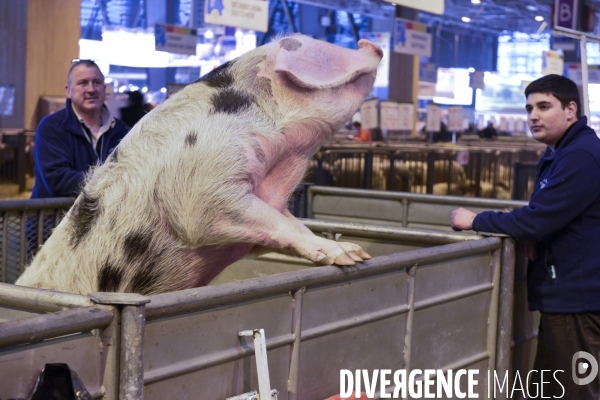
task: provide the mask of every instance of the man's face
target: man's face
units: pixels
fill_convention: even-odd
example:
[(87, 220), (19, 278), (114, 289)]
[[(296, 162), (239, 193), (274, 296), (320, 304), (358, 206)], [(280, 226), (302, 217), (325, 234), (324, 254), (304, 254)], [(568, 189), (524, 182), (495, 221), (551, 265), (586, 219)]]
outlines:
[(105, 94), (104, 77), (98, 68), (84, 65), (77, 65), (71, 72), (71, 78), (66, 87), (66, 92), (67, 98), (71, 99), (73, 105), (78, 113), (90, 113), (101, 109), (105, 99)]
[(535, 139), (540, 142), (553, 147), (562, 136), (570, 125), (572, 125), (577, 119), (576, 115), (577, 107), (574, 102), (569, 103), (563, 110), (561, 102), (553, 95), (548, 93), (532, 93), (527, 97), (526, 108), (528, 115), (528, 125)]

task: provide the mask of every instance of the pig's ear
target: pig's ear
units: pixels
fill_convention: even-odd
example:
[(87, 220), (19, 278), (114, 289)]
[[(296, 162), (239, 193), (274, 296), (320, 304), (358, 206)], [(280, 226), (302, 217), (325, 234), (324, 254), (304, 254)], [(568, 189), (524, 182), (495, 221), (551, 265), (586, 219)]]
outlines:
[[(289, 51), (285, 49), (280, 49), (276, 59), (274, 68), (275, 72), (285, 76), (297, 85), (304, 88), (313, 89), (321, 89), (338, 86), (351, 81), (367, 71), (366, 65), (360, 65), (362, 60), (349, 57), (348, 50), (335, 46), (311, 46), (307, 43), (303, 43), (303, 46), (294, 51)], [(354, 60), (355, 65), (351, 64)]]

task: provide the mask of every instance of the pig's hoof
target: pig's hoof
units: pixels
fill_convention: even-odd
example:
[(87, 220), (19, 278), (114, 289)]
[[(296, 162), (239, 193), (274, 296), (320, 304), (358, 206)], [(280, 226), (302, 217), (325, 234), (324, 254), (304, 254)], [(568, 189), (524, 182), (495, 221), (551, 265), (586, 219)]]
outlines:
[(366, 260), (373, 258), (359, 246), (353, 243), (347, 242), (337, 242), (354, 260), (354, 261), (361, 262), (364, 260)]
[(336, 257), (334, 264), (336, 265), (343, 266), (348, 266), (355, 265), (355, 261), (363, 261), (361, 260), (356, 260), (347, 253), (342, 253)]

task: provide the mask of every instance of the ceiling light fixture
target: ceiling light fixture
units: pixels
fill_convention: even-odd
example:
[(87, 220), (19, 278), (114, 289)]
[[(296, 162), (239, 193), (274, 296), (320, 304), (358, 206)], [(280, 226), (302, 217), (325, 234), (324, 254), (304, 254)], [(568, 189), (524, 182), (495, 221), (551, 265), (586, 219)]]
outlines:
[(472, 20), (468, 17), (462, 17), (462, 21), (465, 22), (469, 22)]
[(481, 0), (471, 0), (471, 3), (476, 4), (480, 4), (481, 2)]
[(535, 17), (535, 20), (539, 22), (544, 21), (544, 17), (543, 16), (539, 16), (539, 15)]

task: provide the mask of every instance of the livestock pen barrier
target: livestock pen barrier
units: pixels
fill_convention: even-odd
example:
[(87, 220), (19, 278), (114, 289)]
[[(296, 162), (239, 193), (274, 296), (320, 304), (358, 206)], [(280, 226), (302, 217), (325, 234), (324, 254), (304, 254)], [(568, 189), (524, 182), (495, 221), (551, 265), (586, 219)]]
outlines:
[(544, 150), (538, 146), (476, 146), (442, 146), (404, 145), (402, 146), (373, 146), (369, 147), (345, 146), (334, 146), (324, 147), (311, 161), (311, 167), (306, 180), (319, 185), (349, 188), (400, 191), (425, 194), (456, 195), (487, 198), (516, 199), (525, 199), (530, 196), (536, 169), (530, 170), (521, 169), (515, 173), (515, 164), (534, 163), (538, 161)]
[[(279, 399), (324, 399), (340, 391), (340, 370), (374, 369), (407, 370), (427, 369), (454, 370), (466, 368), (479, 370), (477, 392), (479, 398), (488, 398), (488, 370), (501, 376), (510, 369), (510, 353), (515, 255), (513, 239), (336, 222), (302, 220), (313, 232), (358, 243), (375, 258), (352, 267), (311, 267), (308, 263), (284, 256), (268, 255), (252, 260), (242, 260), (225, 270), (215, 285), (147, 297), (137, 295), (97, 293), (85, 296), (0, 284), (0, 397), (24, 397), (44, 363), (64, 362), (76, 371), (94, 398), (121, 399), (224, 399), (246, 393), (250, 399), (263, 370), (255, 366), (255, 344), (240, 334), (264, 332), (270, 387), (277, 390)], [(227, 270), (243, 269), (257, 277), (242, 280)], [(260, 399), (270, 398), (270, 394), (260, 393)], [(289, 272), (268, 275), (281, 269)], [(507, 394), (499, 394), (494, 398), (506, 398)]]

